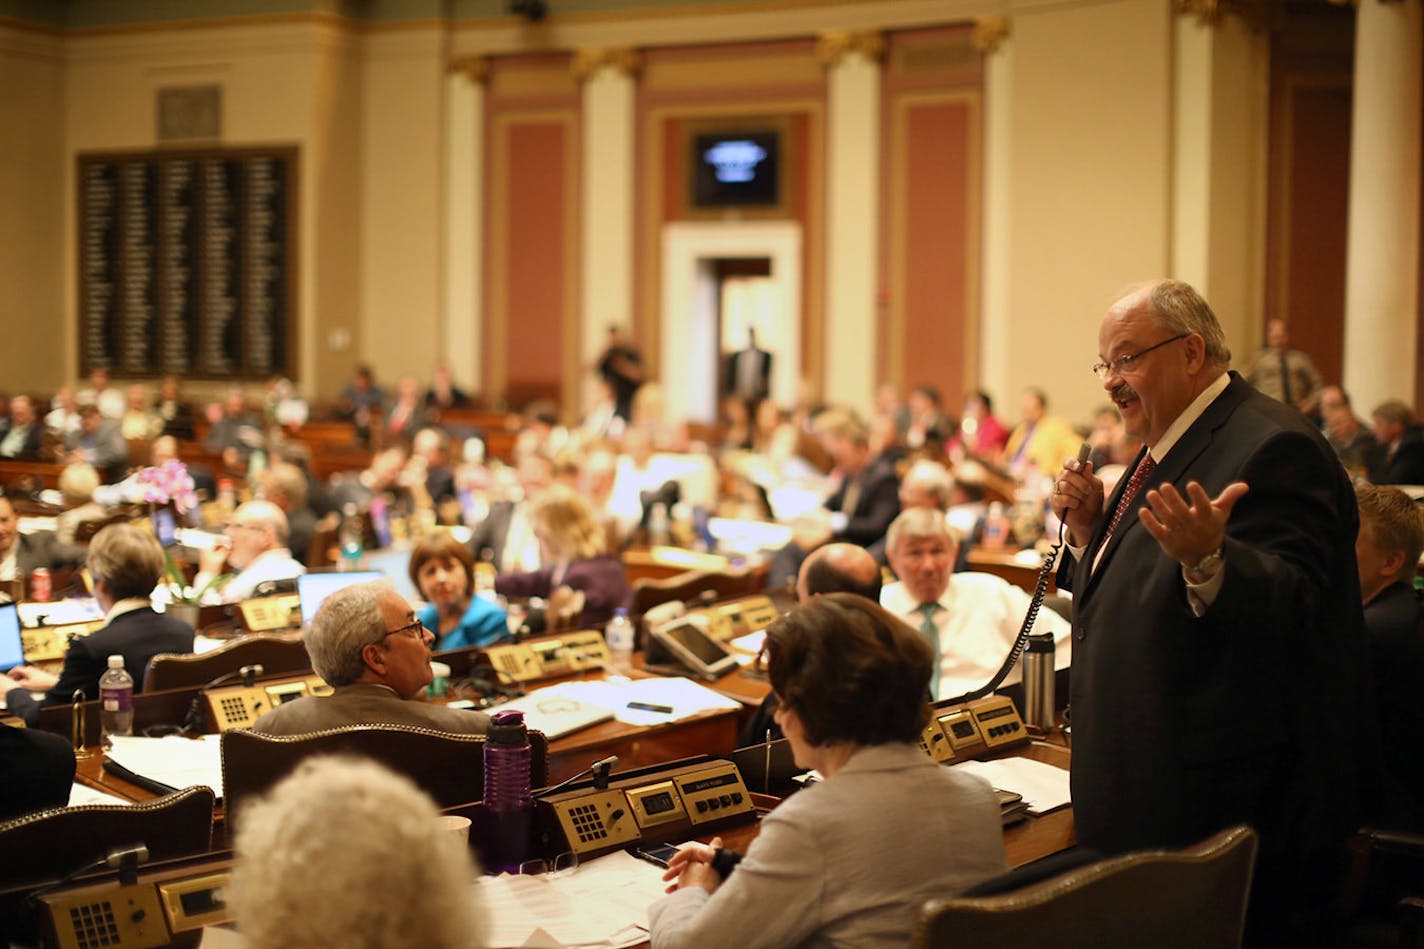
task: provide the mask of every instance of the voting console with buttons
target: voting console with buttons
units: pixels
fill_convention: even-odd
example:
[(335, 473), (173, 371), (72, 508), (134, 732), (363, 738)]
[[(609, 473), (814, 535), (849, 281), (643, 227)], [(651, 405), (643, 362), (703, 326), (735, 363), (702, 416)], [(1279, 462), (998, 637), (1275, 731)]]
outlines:
[(1011, 747), (1028, 743), (1030, 738), (1017, 710), (1009, 698), (995, 695), (962, 704), (932, 707), (930, 721), (922, 733), (920, 743), (923, 750), (938, 762), (955, 762), (979, 757)]
[(571, 790), (540, 800), (535, 824), (542, 843), (551, 852), (571, 851), (587, 857), (636, 844), (661, 843), (706, 834), (726, 825), (744, 822), (754, 811), (750, 794), (732, 761), (711, 760), (693, 764), (672, 766), (612, 782), (607, 789), (588, 788)]

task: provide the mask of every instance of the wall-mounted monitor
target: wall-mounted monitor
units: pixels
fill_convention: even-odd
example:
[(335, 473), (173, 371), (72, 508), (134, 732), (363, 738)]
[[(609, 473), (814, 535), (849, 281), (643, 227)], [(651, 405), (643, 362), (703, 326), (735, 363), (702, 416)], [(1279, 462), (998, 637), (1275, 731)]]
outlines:
[(746, 208), (763, 209), (776, 208), (783, 203), (783, 176), (782, 133), (780, 129), (764, 126), (746, 126), (714, 131), (697, 131), (689, 136), (690, 150), (688, 162), (691, 173), (691, 208), (703, 210)]

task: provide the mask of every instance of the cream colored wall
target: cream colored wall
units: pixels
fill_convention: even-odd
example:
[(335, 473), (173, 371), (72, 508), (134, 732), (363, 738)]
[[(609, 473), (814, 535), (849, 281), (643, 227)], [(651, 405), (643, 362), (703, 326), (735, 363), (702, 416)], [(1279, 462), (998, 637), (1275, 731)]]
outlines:
[(65, 379), (66, 343), (56, 328), (67, 324), (62, 304), (64, 241), (63, 59), (59, 37), (0, 26), (0, 131), (0, 213), (0, 363), (0, 390), (51, 392)]
[(385, 31), (364, 35), (361, 44), (361, 184), (360, 265), (357, 272), (364, 354), (388, 384), (407, 372), (424, 381), (446, 350), (441, 321), (442, 256), (441, 176), (444, 79), (442, 39), (434, 27)]
[[(74, 156), (83, 151), (155, 148), (155, 93), (163, 86), (215, 83), (223, 87), (222, 146), (295, 144), (300, 150), (298, 273), (298, 372), (301, 388), (309, 395), (329, 393), (343, 382), (360, 346), (360, 325), (355, 321), (357, 293), (350, 285), (356, 262), (353, 240), (359, 225), (356, 98), (359, 86), (348, 29), (333, 17), (260, 25), (70, 36), (65, 110), (64, 219), (65, 377), (76, 372), (75, 188)], [(331, 350), (332, 329), (351, 334), (345, 349)], [(193, 384), (194, 392), (213, 391), (216, 386)]]
[(1009, 320), (986, 357), (997, 361), (984, 367), (986, 377), (1004, 380), (998, 394), (1005, 417), (1016, 418), (1019, 392), (1030, 384), (1042, 386), (1053, 398), (1052, 413), (1083, 419), (1105, 396), (1087, 368), (1096, 360), (1098, 323), (1117, 291), (1127, 283), (1165, 275), (1170, 263), (1171, 15), (1169, 4), (1125, 0), (1094, 5), (1022, 8), (1012, 19), (1012, 71), (1007, 166), (989, 170), (1004, 177), (1009, 192), (1006, 233), (1001, 236), (1007, 285), (992, 288)]

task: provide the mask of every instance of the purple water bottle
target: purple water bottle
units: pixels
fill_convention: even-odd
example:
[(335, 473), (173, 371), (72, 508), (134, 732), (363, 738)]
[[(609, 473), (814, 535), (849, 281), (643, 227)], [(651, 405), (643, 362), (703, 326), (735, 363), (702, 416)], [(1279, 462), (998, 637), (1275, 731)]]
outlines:
[(493, 713), (487, 732), (484, 757), (484, 786), (483, 803), (493, 818), (494, 839), (492, 872), (516, 873), (528, 853), (532, 801), (530, 792), (531, 751), (522, 711), (505, 710)]

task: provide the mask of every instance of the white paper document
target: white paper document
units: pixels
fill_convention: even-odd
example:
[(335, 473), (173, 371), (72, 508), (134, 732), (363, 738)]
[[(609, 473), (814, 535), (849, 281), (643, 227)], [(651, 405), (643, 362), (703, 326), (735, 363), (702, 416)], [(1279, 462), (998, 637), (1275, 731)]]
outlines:
[(76, 782), (72, 788), (68, 803), (69, 807), (88, 805), (132, 806), (132, 802), (115, 796), (94, 788)]
[(951, 766), (985, 778), (994, 788), (1021, 794), (1031, 815), (1043, 814), (1070, 803), (1069, 771), (1049, 764), (1022, 757), (1009, 757), (987, 761), (967, 761)]
[(496, 947), (539, 947), (543, 949), (578, 946), (618, 947), (635, 945), (647, 939), (648, 906), (663, 894), (662, 869), (620, 851), (584, 863), (566, 877), (505, 875), (483, 878), (475, 884), (490, 919), (489, 946)]
[(158, 738), (116, 736), (112, 738), (113, 746), (107, 753), (108, 758), (134, 773), (177, 789), (198, 785), (207, 785), (220, 800), (223, 792), (220, 746), (220, 735), (212, 734), (192, 739), (175, 735)]
[[(542, 689), (508, 705), (519, 709), (533, 695), (551, 695), (597, 707), (611, 710), (618, 721), (635, 726), (652, 726), (679, 720), (707, 711), (740, 708), (737, 702), (686, 678), (670, 677), (654, 677), (627, 680), (566, 682)], [(629, 702), (654, 708), (629, 708)]]

